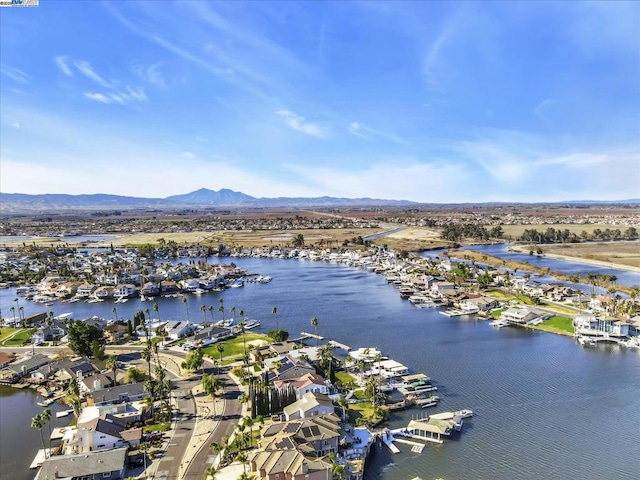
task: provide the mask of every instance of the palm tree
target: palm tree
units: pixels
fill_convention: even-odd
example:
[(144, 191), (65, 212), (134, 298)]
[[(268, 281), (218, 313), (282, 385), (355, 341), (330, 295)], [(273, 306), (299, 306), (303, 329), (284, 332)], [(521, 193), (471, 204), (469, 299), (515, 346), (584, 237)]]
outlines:
[(113, 378), (112, 379), (113, 385), (117, 385), (116, 378), (116, 371), (118, 366), (117, 357), (116, 355), (111, 355), (107, 357), (106, 364), (105, 363), (106, 368), (112, 371)]
[(279, 330), (279, 327), (277, 313), (277, 307), (274, 306), (272, 309), (272, 313), (274, 316), (276, 324), (276, 330)]
[(9, 308), (9, 311), (12, 312), (13, 316), (13, 322), (14, 326), (16, 325), (15, 308), (13, 306)]
[(112, 308), (112, 312), (114, 315), (114, 320), (117, 321), (117, 310), (115, 306)]
[(158, 321), (160, 321), (160, 319), (158, 309), (158, 303), (156, 302), (154, 302), (152, 306), (153, 311), (158, 315)]
[(239, 325), (240, 330), (242, 334), (243, 342), (243, 346), (245, 363), (248, 363), (248, 359), (247, 352), (245, 334), (245, 324), (242, 320)]
[(150, 379), (151, 377), (151, 367), (152, 351), (148, 341), (147, 346), (142, 350), (141, 355), (142, 359), (148, 363), (148, 372)]
[(222, 383), (219, 378), (216, 377), (212, 374), (205, 374), (202, 378), (202, 385), (203, 389), (206, 393), (212, 397), (213, 411), (213, 417), (216, 418), (215, 400), (219, 390), (222, 388)]
[(144, 310), (146, 311), (145, 312), (147, 316), (149, 321), (151, 320), (150, 311), (148, 308)]
[(246, 474), (246, 463), (248, 459), (248, 455), (244, 452), (239, 452), (234, 459), (243, 465), (243, 474)]
[(214, 465), (210, 465), (205, 471), (205, 479), (208, 480), (216, 480), (217, 469)]
[(230, 311), (232, 314), (233, 320), (235, 323), (235, 318), (236, 308), (234, 305), (233, 307), (231, 307)]
[(44, 441), (43, 435), (42, 434), (43, 422), (42, 418), (40, 414), (39, 414), (32, 418), (31, 423), (31, 428), (34, 428), (39, 430), (40, 435), (43, 448), (43, 449), (45, 453), (45, 458), (47, 458), (48, 457), (46, 447)]
[(314, 333), (316, 336), (316, 347), (318, 346), (319, 340), (317, 334), (318, 319), (315, 317), (314, 316), (311, 320), (311, 324), (314, 328)]
[(343, 422), (344, 420), (345, 422), (348, 417), (348, 402), (345, 396), (344, 395), (340, 395), (337, 400), (337, 402), (342, 411), (343, 415)]
[(41, 417), (42, 421), (47, 423), (49, 435), (49, 449), (51, 452), (51, 421), (50, 423), (51, 417), (51, 411), (49, 408), (45, 408), (41, 414)]
[(182, 297), (182, 301), (185, 305), (187, 318), (187, 334), (189, 334), (190, 326), (190, 322), (188, 305), (186, 296), (184, 296)]
[(217, 343), (216, 346), (216, 350), (218, 351), (220, 359), (220, 365), (222, 365), (222, 354), (224, 351), (224, 345)]
[(208, 310), (211, 316), (212, 322), (213, 324), (214, 320), (214, 316), (213, 313), (214, 307), (209, 305)]
[(200, 308), (200, 309), (203, 313), (203, 322), (207, 323), (206, 322), (206, 306), (204, 305), (203, 304)]
[(218, 312), (219, 310), (221, 312), (222, 320), (223, 323), (225, 319), (224, 314), (224, 307), (222, 304), (218, 307)]

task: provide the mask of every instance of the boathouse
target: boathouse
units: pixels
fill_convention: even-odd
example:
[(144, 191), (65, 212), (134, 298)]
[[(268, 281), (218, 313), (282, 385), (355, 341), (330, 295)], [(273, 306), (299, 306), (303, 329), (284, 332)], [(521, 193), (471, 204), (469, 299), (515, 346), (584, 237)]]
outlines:
[(442, 436), (449, 436), (453, 430), (455, 422), (448, 420), (441, 420), (432, 418), (427, 421), (415, 420), (411, 420), (404, 433), (414, 438), (418, 438), (435, 443), (443, 443)]

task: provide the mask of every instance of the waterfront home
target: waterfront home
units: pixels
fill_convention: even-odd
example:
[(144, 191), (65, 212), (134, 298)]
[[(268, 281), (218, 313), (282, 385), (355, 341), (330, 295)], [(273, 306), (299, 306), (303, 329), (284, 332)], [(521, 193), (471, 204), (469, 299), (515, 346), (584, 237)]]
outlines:
[(160, 291), (161, 295), (174, 294), (179, 292), (179, 288), (175, 281), (166, 280), (160, 282)]
[(49, 357), (39, 354), (35, 354), (35, 355), (28, 357), (24, 360), (10, 364), (7, 369), (10, 373), (11, 380), (16, 380), (29, 375), (33, 371), (49, 363), (50, 361)]
[(280, 380), (276, 380), (272, 383), (276, 389), (284, 389), (293, 388), (296, 392), (298, 400), (300, 399), (308, 392), (314, 392), (329, 395), (331, 391), (330, 387), (325, 383), (325, 379), (319, 375), (312, 373), (307, 373), (297, 377)]
[(295, 378), (308, 373), (314, 374), (316, 369), (304, 360), (300, 358), (294, 358), (286, 354), (285, 356), (272, 358), (265, 361), (265, 365), (267, 369), (274, 367), (274, 370), (266, 373), (266, 382), (271, 382), (277, 380), (285, 380)]
[(190, 279), (183, 280), (180, 282), (180, 286), (183, 291), (192, 292), (193, 292), (200, 288), (200, 282), (197, 278), (192, 278)]
[(190, 343), (196, 346), (204, 346), (229, 337), (233, 336), (232, 331), (228, 328), (216, 326), (210, 326), (204, 328), (200, 330), (193, 336), (189, 340)]
[(113, 296), (116, 298), (128, 298), (134, 296), (136, 293), (136, 289), (135, 285), (128, 283), (118, 284), (113, 291)]
[(98, 373), (87, 377), (83, 377), (78, 383), (78, 386), (81, 394), (87, 395), (97, 390), (101, 390), (105, 388), (111, 387), (115, 384), (112, 372), (107, 373)]
[(167, 337), (173, 340), (177, 340), (188, 334), (190, 330), (188, 322), (184, 321), (168, 321), (164, 327)]
[(113, 298), (114, 294), (115, 287), (111, 286), (100, 286), (93, 292), (92, 296), (95, 298), (102, 300), (110, 298)]
[(84, 480), (102, 480), (108, 478), (111, 480), (120, 480), (125, 478), (127, 448), (118, 448), (118, 449), (90, 452), (86, 452), (81, 454), (54, 456), (44, 460), (41, 467), (34, 480), (55, 480), (59, 479)]
[(324, 415), (334, 413), (335, 409), (328, 395), (312, 392), (307, 392), (301, 399), (284, 408), (284, 414), (287, 421), (303, 418), (307, 418), (320, 415)]
[(96, 285), (86, 284), (87, 283), (80, 285), (77, 290), (77, 296), (82, 297), (88, 297), (92, 295), (95, 291), (97, 287)]
[(356, 362), (361, 359), (366, 362), (370, 363), (374, 361), (379, 354), (383, 360), (384, 359), (388, 358), (383, 356), (381, 352), (375, 348), (362, 347), (355, 350), (349, 351), (349, 356), (353, 358)]
[(374, 375), (379, 375), (388, 379), (409, 374), (409, 369), (404, 365), (392, 359), (387, 359), (373, 362), (369, 371), (365, 372), (365, 376)]
[(156, 296), (160, 295), (160, 287), (159, 283), (150, 282), (146, 282), (142, 287), (140, 292), (142, 296), (150, 297), (152, 296)]
[(460, 309), (466, 312), (475, 310), (481, 312), (487, 312), (494, 308), (498, 306), (498, 301), (490, 297), (480, 296), (475, 296), (463, 300), (459, 302)]
[(143, 382), (139, 382), (137, 383), (120, 385), (113, 387), (94, 391), (88, 399), (88, 404), (97, 406), (106, 405), (113, 405), (128, 402), (140, 401), (150, 394), (146, 390)]
[(139, 428), (127, 430), (125, 423), (120, 423), (116, 417), (110, 416), (103, 416), (84, 422), (77, 424), (77, 427), (66, 445), (68, 449), (77, 452), (84, 452), (134, 446), (138, 445), (142, 436), (142, 429)]
[(543, 315), (543, 312), (535, 309), (530, 308), (518, 307), (513, 307), (506, 310), (501, 314), (500, 319), (507, 321), (511, 323), (523, 325)]
[(581, 315), (574, 318), (573, 323), (576, 335), (594, 336), (606, 338), (611, 337), (619, 338), (629, 336), (630, 330), (630, 324), (626, 322), (615, 319), (607, 319), (598, 317), (594, 315)]
[(277, 422), (266, 427), (261, 433), (260, 448), (267, 451), (272, 450), (289, 450), (298, 449), (308, 455), (312, 454), (317, 457), (323, 457), (332, 453), (337, 454), (341, 438), (344, 434), (341, 427), (339, 418), (333, 414), (285, 422)]

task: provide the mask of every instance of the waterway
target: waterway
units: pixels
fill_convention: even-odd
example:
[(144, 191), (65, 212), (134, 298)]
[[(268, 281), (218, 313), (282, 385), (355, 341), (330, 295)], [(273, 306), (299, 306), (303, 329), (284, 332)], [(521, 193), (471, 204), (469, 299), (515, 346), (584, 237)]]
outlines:
[[(248, 284), (243, 288), (198, 296), (190, 295), (186, 306), (180, 299), (158, 299), (160, 319), (185, 319), (188, 307), (191, 321), (202, 321), (201, 305), (214, 306), (215, 313), (222, 297), (228, 319), (231, 306), (262, 322), (261, 332), (276, 327), (272, 309), (276, 305), (279, 324), (295, 337), (302, 331), (311, 331), (310, 318), (318, 318), (318, 333), (356, 348), (376, 346), (392, 358), (433, 378), (443, 401), (428, 413), (469, 408), (476, 412), (458, 436), (440, 445), (430, 445), (420, 454), (412, 453), (408, 446), (400, 445), (401, 453), (393, 456), (385, 447), (376, 447), (368, 463), (365, 480), (408, 480), (416, 476), (426, 479), (507, 479), (518, 480), (546, 478), (637, 478), (640, 464), (636, 451), (640, 440), (640, 352), (615, 346), (581, 347), (572, 338), (512, 328), (496, 329), (471, 317), (447, 318), (434, 309), (418, 309), (399, 297), (398, 290), (387, 284), (382, 276), (346, 266), (295, 260), (234, 258), (223, 260), (274, 279), (268, 284)], [(114, 303), (59, 305), (44, 308), (58, 314), (72, 311), (75, 318), (97, 315), (112, 318)], [(25, 466), (31, 461), (40, 439), (29, 434), (29, 413), (11, 437), (23, 453)], [(131, 301), (115, 305), (118, 317), (130, 318), (136, 310), (149, 308), (153, 315), (152, 302)], [(389, 427), (405, 426), (413, 415), (427, 412), (415, 409), (393, 415)], [(0, 421), (5, 432), (5, 417), (21, 407), (0, 396)], [(0, 290), (0, 306), (3, 312), (14, 304), (14, 289)], [(28, 316), (44, 307), (20, 300)], [(3, 443), (0, 450), (3, 468), (7, 452)], [(27, 480), (20, 468), (13, 478)], [(557, 270), (562, 262), (558, 260), (551, 270)]]

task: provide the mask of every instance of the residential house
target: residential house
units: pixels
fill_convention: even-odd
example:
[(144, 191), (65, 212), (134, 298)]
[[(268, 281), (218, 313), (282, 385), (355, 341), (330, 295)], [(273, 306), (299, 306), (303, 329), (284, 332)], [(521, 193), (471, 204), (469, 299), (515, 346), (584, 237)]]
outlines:
[(335, 409), (328, 395), (312, 392), (307, 392), (301, 399), (284, 408), (284, 414), (287, 421), (303, 418), (307, 418), (320, 415), (324, 415), (334, 413)]
[(142, 400), (149, 395), (144, 386), (144, 382), (137, 382), (139, 383), (126, 384), (94, 391), (88, 401), (88, 404), (97, 406), (104, 405), (113, 405), (126, 402), (130, 402)]
[(312, 392), (321, 393), (327, 395), (331, 394), (330, 387), (325, 382), (324, 378), (319, 375), (312, 373), (308, 373), (294, 378), (279, 380), (275, 380), (273, 383), (274, 387), (278, 389), (286, 389), (291, 388), (295, 389), (298, 399), (300, 399), (308, 392)]
[(113, 291), (113, 296), (116, 298), (128, 298), (134, 296), (136, 293), (136, 288), (134, 284), (128, 283), (118, 284)]
[(337, 454), (339, 449), (340, 441), (344, 434), (340, 425), (340, 420), (334, 413), (305, 419), (294, 420), (289, 422), (280, 422), (272, 424), (265, 428), (261, 434), (260, 449), (265, 450), (284, 450), (296, 449), (308, 456), (323, 457), (332, 453)]
[(630, 333), (630, 324), (626, 322), (615, 319), (607, 319), (598, 317), (594, 315), (581, 315), (574, 318), (573, 323), (576, 335), (580, 335), (593, 336), (606, 338), (611, 337), (619, 338), (624, 337), (628, 337)]
[(524, 308), (514, 307), (508, 309), (501, 314), (500, 318), (509, 322), (512, 323), (523, 325), (541, 316), (543, 313), (537, 310), (529, 308)]
[(286, 354), (284, 357), (271, 359), (265, 362), (267, 368), (273, 366), (274, 370), (267, 372), (266, 377), (267, 383), (276, 380), (283, 380), (295, 378), (307, 373), (315, 374), (315, 368), (310, 365), (304, 360), (300, 358), (294, 358)]
[(95, 391), (110, 387), (114, 385), (113, 376), (112, 371), (107, 373), (98, 373), (87, 377), (83, 377), (80, 382), (78, 382), (79, 389), (81, 394), (90, 394)]
[(190, 329), (188, 322), (184, 321), (168, 321), (165, 326), (166, 336), (173, 340), (177, 340), (186, 335), (187, 335)]
[(103, 480), (107, 478), (111, 480), (120, 480), (125, 478), (127, 448), (118, 448), (118, 449), (98, 451), (94, 452), (86, 452), (81, 454), (53, 456), (45, 460), (40, 469), (36, 475), (35, 480), (55, 480), (59, 479), (76, 480)]
[(104, 335), (108, 343), (115, 343), (122, 339), (126, 338), (128, 333), (127, 326), (119, 323), (112, 323), (105, 326), (104, 331)]

